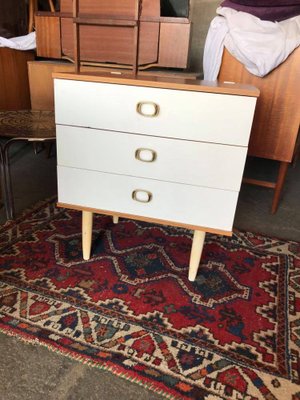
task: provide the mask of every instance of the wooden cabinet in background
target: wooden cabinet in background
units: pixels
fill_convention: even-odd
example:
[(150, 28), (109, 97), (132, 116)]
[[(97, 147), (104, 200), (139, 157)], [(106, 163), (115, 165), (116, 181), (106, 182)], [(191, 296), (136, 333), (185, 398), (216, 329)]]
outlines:
[(27, 67), (27, 61), (34, 60), (34, 52), (30, 51), (20, 51), (8, 48), (0, 47), (0, 110), (15, 110), (30, 109), (30, 98), (28, 78)]
[(272, 212), (276, 212), (280, 195), (284, 182), (288, 166), (292, 162), (295, 151), (299, 129), (300, 119), (299, 93), (300, 91), (300, 47), (298, 47), (285, 61), (265, 77), (261, 78), (249, 73), (243, 65), (238, 61), (225, 49), (218, 79), (221, 81), (231, 81), (241, 83), (250, 84), (260, 89), (260, 96), (258, 100), (249, 143), (248, 155), (263, 158), (279, 161), (280, 165), (278, 179), (275, 183), (250, 179), (245, 179), (245, 182), (267, 187), (275, 189)]
[[(135, 32), (133, 23), (139, 18), (139, 31), (138, 66), (154, 66), (185, 69), (188, 64), (189, 43), (190, 35), (190, 22), (188, 17), (169, 17), (161, 16), (161, 0), (122, 0), (122, 2), (115, 0), (104, 0), (100, 2), (95, 0), (78, 0), (78, 12), (80, 23), (78, 27), (80, 36), (80, 61), (91, 63), (106, 63), (128, 65), (132, 65), (135, 54)], [(60, 12), (37, 12), (35, 18), (37, 41), (37, 55), (46, 58), (63, 58), (74, 59), (74, 33), (72, 7), (72, 0), (61, 0), (60, 7)], [(141, 6), (140, 15), (137, 10), (139, 2)], [(189, 1), (187, 0), (187, 13), (189, 9)]]

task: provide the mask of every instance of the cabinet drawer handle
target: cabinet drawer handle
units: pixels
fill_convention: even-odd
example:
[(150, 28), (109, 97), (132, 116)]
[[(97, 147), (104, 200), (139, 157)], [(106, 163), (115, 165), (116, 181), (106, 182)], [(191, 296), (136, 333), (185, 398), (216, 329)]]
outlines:
[(140, 148), (135, 151), (135, 158), (140, 161), (145, 162), (153, 162), (155, 161), (157, 157), (157, 153), (154, 150), (145, 148)]
[(155, 117), (159, 115), (160, 109), (159, 105), (153, 102), (139, 102), (137, 105), (136, 110), (139, 114), (145, 117)]
[(132, 199), (139, 202), (144, 203), (149, 203), (152, 199), (152, 194), (151, 192), (139, 189), (132, 191)]

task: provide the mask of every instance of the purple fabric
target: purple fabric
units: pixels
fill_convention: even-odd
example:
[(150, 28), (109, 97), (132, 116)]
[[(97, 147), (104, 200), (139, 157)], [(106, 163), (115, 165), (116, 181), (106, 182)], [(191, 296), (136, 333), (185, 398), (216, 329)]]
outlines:
[[(282, 6), (250, 6), (237, 3), (254, 3), (254, 1), (246, 0), (226, 0), (221, 3), (221, 7), (228, 7), (233, 9), (251, 14), (263, 20), (272, 21), (281, 21), (295, 16), (300, 15), (300, 3), (295, 0), (290, 0), (291, 4), (293, 1), (294, 5), (286, 6), (288, 5)], [(285, 3), (283, 0), (282, 0), (275, 3)], [(267, 0), (264, 0), (263, 3), (267, 3)], [(288, 0), (284, 1), (288, 3)], [(271, 0), (269, 3), (272, 4)]]
[(247, 6), (262, 7), (274, 7), (289, 6), (300, 5), (300, 0), (230, 0), (234, 3)]

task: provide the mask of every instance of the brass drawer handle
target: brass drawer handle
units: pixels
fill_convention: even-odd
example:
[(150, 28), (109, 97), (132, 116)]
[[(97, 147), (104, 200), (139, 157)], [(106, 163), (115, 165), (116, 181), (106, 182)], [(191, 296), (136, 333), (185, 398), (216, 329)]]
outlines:
[(135, 158), (140, 161), (145, 162), (153, 162), (155, 161), (157, 157), (157, 153), (154, 150), (146, 148), (140, 148), (135, 151)]
[(153, 102), (148, 102), (144, 101), (146, 102), (140, 102), (137, 104), (136, 111), (141, 115), (145, 117), (155, 117), (159, 115), (160, 109), (159, 105)]
[(139, 202), (144, 203), (149, 203), (152, 199), (152, 193), (148, 191), (139, 189), (137, 189), (132, 192), (132, 199)]

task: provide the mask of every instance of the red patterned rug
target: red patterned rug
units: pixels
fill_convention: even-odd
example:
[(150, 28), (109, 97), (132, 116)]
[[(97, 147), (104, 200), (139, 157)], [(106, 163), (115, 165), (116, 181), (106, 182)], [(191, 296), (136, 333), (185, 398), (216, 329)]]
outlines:
[(282, 241), (247, 233), (237, 233), (231, 238), (207, 234), (201, 266), (195, 282), (188, 282), (188, 263), (191, 244), (191, 231), (121, 219), (115, 226), (109, 216), (95, 216), (92, 260), (84, 262), (81, 257), (81, 216), (79, 212), (55, 208), (54, 201), (40, 204), (17, 220), (6, 224), (0, 231), (0, 304), (1, 330), (29, 341), (34, 340), (60, 352), (108, 370), (128, 379), (137, 381), (171, 399), (240, 399), (295, 400), (300, 398), (300, 356), (300, 243)]

